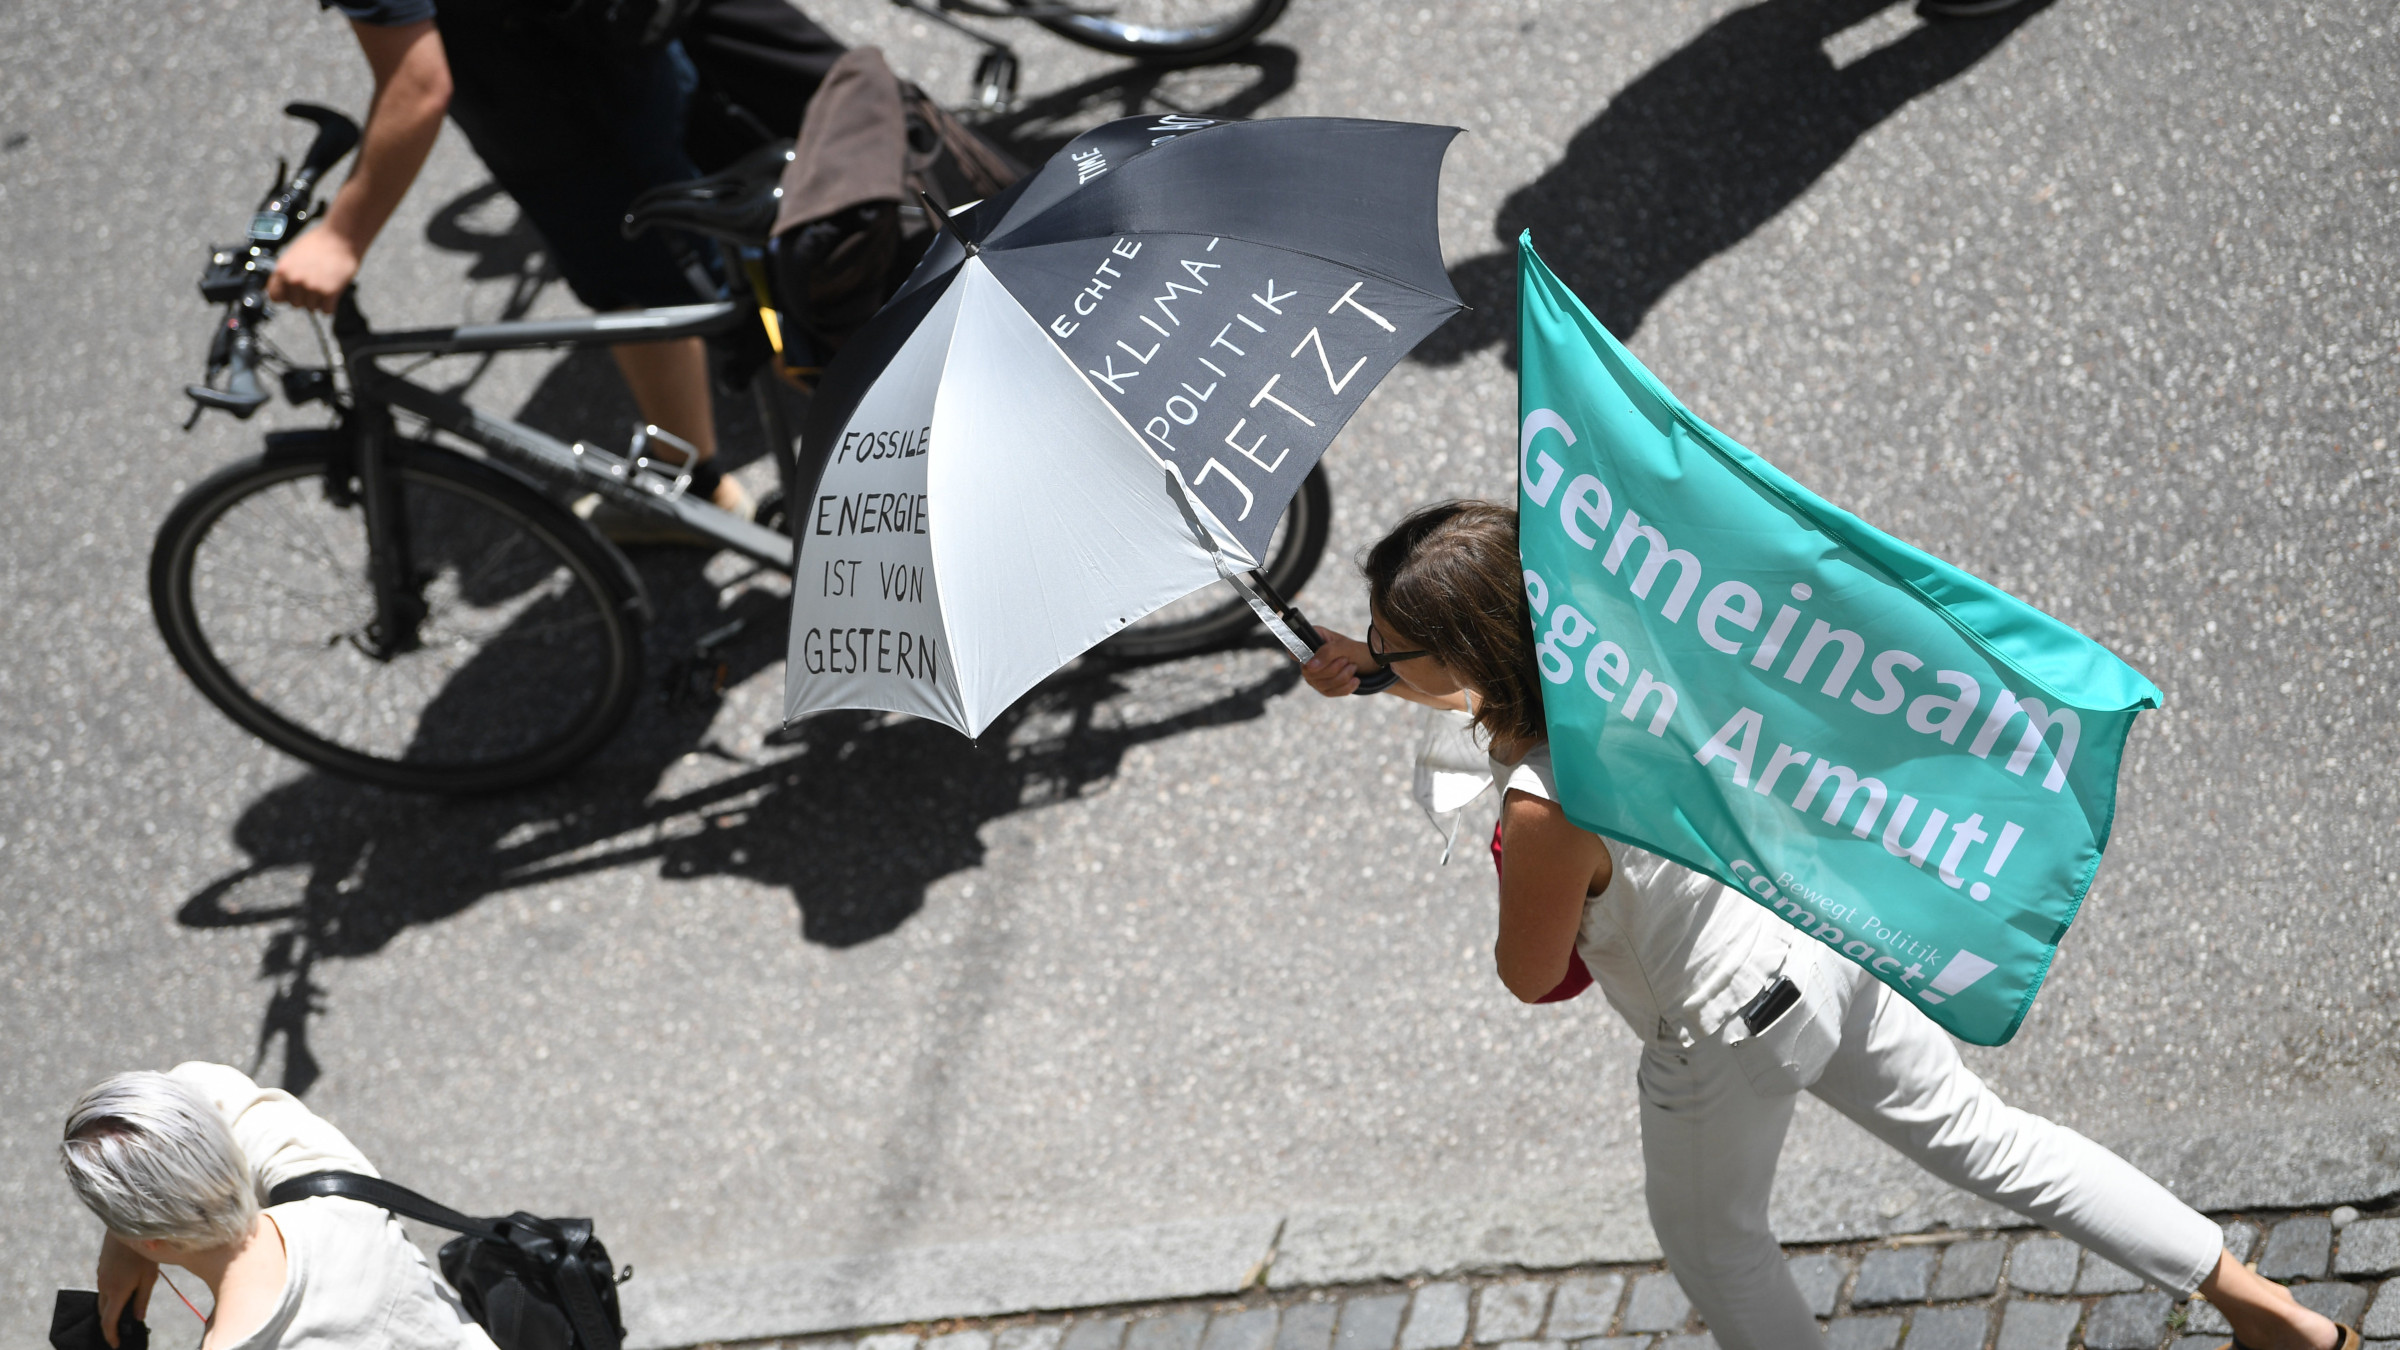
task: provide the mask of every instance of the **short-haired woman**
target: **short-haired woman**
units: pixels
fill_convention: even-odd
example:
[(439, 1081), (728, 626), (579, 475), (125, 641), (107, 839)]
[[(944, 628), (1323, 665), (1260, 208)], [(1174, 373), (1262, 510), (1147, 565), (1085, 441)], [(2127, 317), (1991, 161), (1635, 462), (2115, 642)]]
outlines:
[[(1961, 1061), (1951, 1040), (1911, 1004), (1734, 890), (1649, 852), (1578, 828), (1557, 802), (1513, 509), (1483, 502), (1448, 502), (1414, 512), (1367, 554), (1371, 622), (1364, 643), (1333, 632), (1305, 675), (1326, 696), (1352, 693), (1360, 670), (1389, 666), (1403, 699), (1470, 713), (1491, 744), (1502, 803), (1497, 974), (1520, 1001), (1552, 1001), (1594, 981), (1644, 1044), (1637, 1079), (1649, 1215), (1669, 1265), (1725, 1350), (1785, 1350), (1819, 1343), (1819, 1329), (1766, 1220), (1778, 1153), (1799, 1091), (1808, 1090), (1948, 1183), (2014, 1210), (2181, 1297), (2197, 1291), (2223, 1312), (2242, 1346), (2265, 1350), (2358, 1350), (2358, 1335), (2309, 1310), (2225, 1252), (2219, 1228), (2117, 1156), (2068, 1128), (2003, 1104)], [(1787, 978), (1798, 988), (1777, 1017), (1761, 998)], [(1816, 1028), (1805, 1047), (1792, 1036), (1796, 1027)]]
[(60, 1155), (71, 1186), (107, 1228), (97, 1265), (103, 1334), (114, 1347), (120, 1313), (130, 1299), (136, 1318), (144, 1316), (161, 1264), (181, 1265), (207, 1285), (214, 1300), (201, 1350), (313, 1350), (360, 1346), (392, 1350), (494, 1350), (490, 1341), (385, 1210), (349, 1199), (324, 1196), (263, 1208), (273, 1186), (290, 1177), (331, 1169), (375, 1175), (374, 1169), (342, 1133), (284, 1091), (261, 1088), (237, 1069), (195, 1061), (166, 1072), (130, 1072), (110, 1078), (85, 1094), (69, 1114)]

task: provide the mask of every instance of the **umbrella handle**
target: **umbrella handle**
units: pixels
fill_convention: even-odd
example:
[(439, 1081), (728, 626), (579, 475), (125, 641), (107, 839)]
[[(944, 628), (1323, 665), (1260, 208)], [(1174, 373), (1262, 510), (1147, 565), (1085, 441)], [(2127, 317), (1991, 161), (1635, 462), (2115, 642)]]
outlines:
[[(1389, 666), (1381, 666), (1371, 670), (1358, 673), (1353, 695), (1370, 695), (1382, 692), (1397, 682), (1396, 672)], [(1295, 632), (1314, 649), (1322, 647), (1324, 640), (1296, 607), (1288, 607), (1283, 616)]]
[[(1256, 572), (1249, 574), (1252, 583), (1266, 600), (1276, 609), (1287, 626), (1313, 651), (1321, 649), (1326, 641), (1297, 606), (1283, 600)], [(1354, 695), (1371, 695), (1388, 689), (1397, 679), (1396, 674), (1388, 665), (1358, 674)]]

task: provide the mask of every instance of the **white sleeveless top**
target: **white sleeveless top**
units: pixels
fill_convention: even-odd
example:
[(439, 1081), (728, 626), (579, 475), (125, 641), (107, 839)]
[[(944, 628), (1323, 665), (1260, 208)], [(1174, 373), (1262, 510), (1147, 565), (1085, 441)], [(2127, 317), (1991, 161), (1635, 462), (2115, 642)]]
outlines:
[[(265, 1323), (235, 1344), (239, 1350), (495, 1350), (489, 1335), (471, 1319), (391, 1215), (379, 1207), (340, 1197), (315, 1197), (266, 1209), (283, 1236), (287, 1273), (275, 1307)], [(170, 1071), (209, 1098), (228, 1122), (248, 1162), (261, 1205), (275, 1185), (291, 1177), (328, 1169), (378, 1175), (341, 1131), (284, 1090), (262, 1088), (237, 1068), (191, 1061)]]
[[(1792, 952), (1791, 930), (1762, 907), (1733, 889), (1656, 854), (1613, 839), (1602, 840), (1614, 863), (1608, 887), (1587, 901), (1576, 947), (1603, 994), (1641, 1038), (1683, 1045), (1714, 1035), (1747, 1003), (1783, 972)], [(1557, 795), (1550, 748), (1544, 743), (1514, 766), (1492, 760), (1493, 779), (1504, 788), (1554, 802)]]

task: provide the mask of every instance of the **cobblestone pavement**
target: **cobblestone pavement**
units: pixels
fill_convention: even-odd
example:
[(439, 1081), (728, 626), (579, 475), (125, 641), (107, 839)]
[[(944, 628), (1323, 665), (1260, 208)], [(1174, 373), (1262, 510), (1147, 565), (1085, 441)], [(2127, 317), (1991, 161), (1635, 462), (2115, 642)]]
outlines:
[[(1712, 1350), (1716, 1345), (1672, 1274), (1657, 1264), (1589, 1267), (1561, 1272), (1507, 1272), (1412, 1282), (1313, 1288), (1274, 1288), (1271, 1270), (1243, 1297), (1002, 1318), (947, 1321), (702, 1350), (1458, 1350)], [(1790, 1248), (1793, 1278), (1825, 1325), (1827, 1350), (2215, 1350), (2230, 1341), (2228, 1327), (2203, 1300), (2183, 1302), (2063, 1238), (2030, 1230), (1924, 1233), (1878, 1242)], [(2366, 1212), (2347, 1206), (2325, 1212), (2219, 1214), (2229, 1251), (2293, 1289), (2303, 1303), (2363, 1332), (2370, 1350), (2400, 1350), (2400, 1197), (2388, 1197)]]

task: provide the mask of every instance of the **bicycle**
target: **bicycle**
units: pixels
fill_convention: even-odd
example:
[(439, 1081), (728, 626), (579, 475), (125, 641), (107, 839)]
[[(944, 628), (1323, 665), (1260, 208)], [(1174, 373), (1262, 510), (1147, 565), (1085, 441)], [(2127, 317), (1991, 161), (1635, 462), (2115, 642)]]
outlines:
[(955, 13), (988, 20), (1028, 19), (1078, 45), (1156, 66), (1174, 67), (1205, 63), (1236, 52), (1252, 43), (1281, 17), (1290, 0), (1118, 0), (1096, 5), (1062, 3), (1058, 0), (1004, 0), (999, 5), (979, 0), (890, 0), (893, 4), (961, 33), (984, 46), (974, 74), (975, 108), (986, 114), (1004, 113), (1014, 104), (1021, 62), (1011, 46), (951, 17)]
[[(559, 773), (593, 751), (623, 723), (637, 700), (649, 603), (632, 563), (561, 499), (578, 493), (661, 518), (768, 568), (793, 569), (795, 543), (775, 525), (774, 501), (804, 499), (822, 465), (797, 464), (791, 427), (766, 366), (748, 379), (779, 483), (751, 522), (688, 495), (692, 457), (653, 427), (640, 429), (625, 454), (561, 440), (384, 367), (390, 358), (568, 348), (687, 337), (768, 342), (756, 297), (573, 318), (378, 332), (346, 292), (332, 320), (340, 358), (304, 365), (267, 343), (265, 285), (281, 249), (316, 217), (318, 180), (358, 143), (357, 125), (331, 109), (296, 103), (284, 110), (318, 128), (296, 171), (279, 170), (240, 244), (214, 250), (201, 280), (203, 298), (224, 305), (201, 383), (187, 387), (195, 420), (212, 409), (246, 420), (270, 400), (264, 370), (293, 406), (326, 405), (332, 426), (267, 434), (262, 452), (211, 473), (171, 508), (155, 540), (148, 577), (155, 619), (179, 666), (216, 708), (265, 742), (325, 771), (389, 787), (459, 793), (504, 790)], [(1119, 657), (1162, 658), (1221, 645), (1252, 622), (1246, 601), (1222, 582), (1112, 639), (1106, 649)], [(1331, 498), (1319, 468), (1283, 520), (1263, 580), (1288, 595), (1313, 571), (1327, 539)], [(705, 210), (675, 216), (672, 198), (651, 203), (644, 222), (694, 225), (726, 242), (744, 237)], [(742, 190), (699, 194), (703, 206), (741, 205), (774, 187), (770, 174)], [(403, 436), (395, 412), (420, 420), (424, 431)]]

